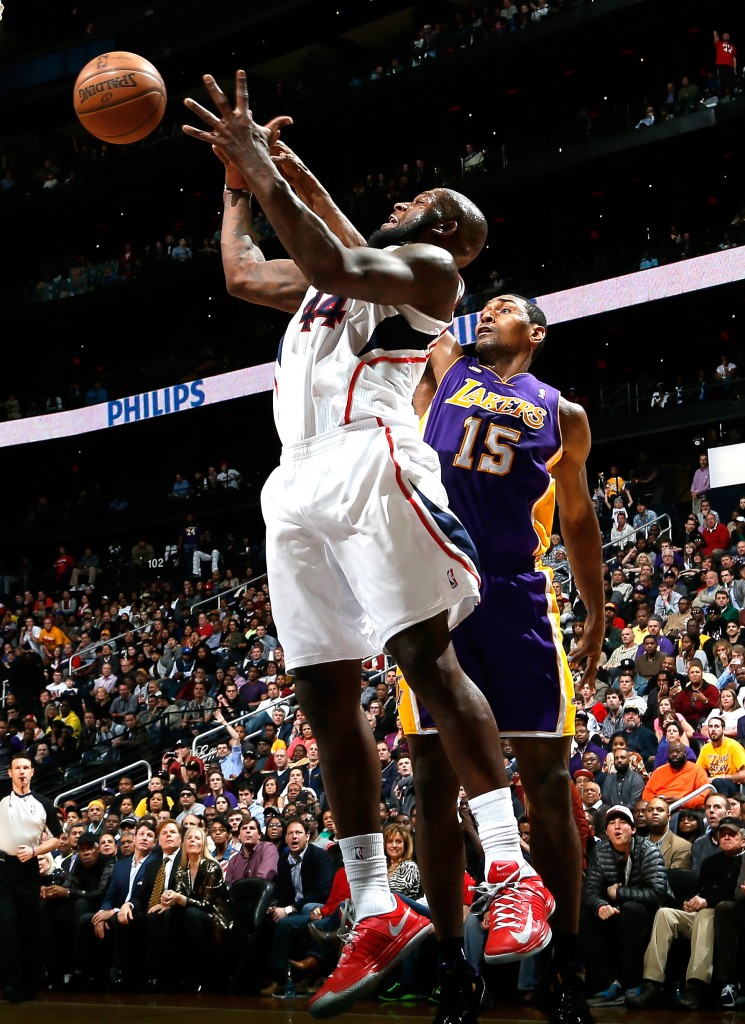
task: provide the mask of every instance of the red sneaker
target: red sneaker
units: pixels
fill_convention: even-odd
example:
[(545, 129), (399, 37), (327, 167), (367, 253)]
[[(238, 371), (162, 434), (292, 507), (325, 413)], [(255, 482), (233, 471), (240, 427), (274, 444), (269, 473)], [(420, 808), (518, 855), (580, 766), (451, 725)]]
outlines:
[(354, 1003), (370, 994), (383, 976), (413, 950), (417, 944), (433, 931), (432, 923), (395, 896), (396, 906), (390, 913), (365, 918), (354, 925), (342, 939), (342, 948), (337, 966), (308, 1004), (308, 1010), (314, 1018), (323, 1019), (342, 1013)]
[(482, 897), (475, 905), (477, 914), (488, 905), (492, 909), (484, 956), (486, 963), (503, 963), (534, 955), (546, 948), (552, 938), (548, 920), (555, 908), (555, 901), (537, 873), (527, 865), (520, 865), (515, 862), (493, 862), (489, 870), (486, 881), (478, 890)]

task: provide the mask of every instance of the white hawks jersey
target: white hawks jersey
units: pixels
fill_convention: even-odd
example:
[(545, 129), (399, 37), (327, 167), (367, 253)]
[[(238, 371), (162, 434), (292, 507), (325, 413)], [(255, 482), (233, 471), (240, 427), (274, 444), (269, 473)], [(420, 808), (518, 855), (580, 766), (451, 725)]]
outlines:
[(275, 368), (274, 393), (274, 417), (280, 439), (284, 446), (293, 445), (349, 424), (376, 418), (386, 425), (402, 425), (418, 431), (418, 421), (412, 406), (413, 393), (422, 376), (431, 349), (450, 323), (425, 315), (410, 305), (388, 306), (323, 293), (311, 286), (281, 341)]

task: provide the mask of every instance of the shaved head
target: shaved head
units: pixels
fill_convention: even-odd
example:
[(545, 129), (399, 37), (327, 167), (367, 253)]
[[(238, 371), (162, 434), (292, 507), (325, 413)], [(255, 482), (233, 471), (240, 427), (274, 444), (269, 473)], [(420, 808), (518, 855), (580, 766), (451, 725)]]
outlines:
[(464, 266), (471, 262), (481, 251), (486, 241), (488, 227), (484, 215), (474, 203), (461, 193), (448, 189), (439, 188), (434, 190), (439, 200), (439, 207), (445, 220), (452, 219), (458, 221), (458, 247), (451, 250), (459, 266)]
[(410, 203), (396, 203), (394, 209), (399, 212), (418, 205), (422, 210), (413, 218), (401, 217), (398, 223), (395, 214), (391, 219), (392, 223), (374, 232), (367, 241), (370, 247), (377, 248), (421, 242), (436, 245), (448, 251), (459, 268), (466, 266), (480, 253), (486, 241), (488, 227), (483, 213), (464, 195), (451, 189), (437, 188), (421, 194)]

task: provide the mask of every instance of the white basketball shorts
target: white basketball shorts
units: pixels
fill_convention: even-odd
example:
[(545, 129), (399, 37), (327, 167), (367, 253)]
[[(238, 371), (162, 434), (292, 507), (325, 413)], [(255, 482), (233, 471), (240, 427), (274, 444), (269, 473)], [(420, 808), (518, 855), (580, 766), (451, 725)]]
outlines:
[(476, 551), (464, 527), (448, 508), (436, 453), (411, 429), (366, 423), (343, 427), (303, 443), (283, 449), (280, 464), (269, 477), (262, 491), (262, 509), (266, 527), (266, 556), (272, 608), (288, 670), (340, 660), (364, 659), (381, 652), (388, 640), (406, 628), (448, 610), (451, 629), (479, 603), (479, 577)]

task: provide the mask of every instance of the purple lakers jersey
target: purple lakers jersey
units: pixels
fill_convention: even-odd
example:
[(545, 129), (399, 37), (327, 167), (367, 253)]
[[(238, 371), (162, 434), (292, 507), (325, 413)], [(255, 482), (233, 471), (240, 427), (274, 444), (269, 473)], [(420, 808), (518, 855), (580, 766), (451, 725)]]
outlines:
[[(463, 356), (446, 371), (425, 418), (424, 439), (438, 452), (451, 508), (464, 523), (477, 549), (482, 570), (523, 563), (530, 558), (538, 561), (548, 546), (553, 523), (555, 501), (554, 482), (549, 470), (562, 454), (558, 412), (559, 392), (524, 372), (504, 381), (491, 369), (481, 365), (475, 357)], [(493, 484), (493, 476), (501, 478), (496, 499)]]

